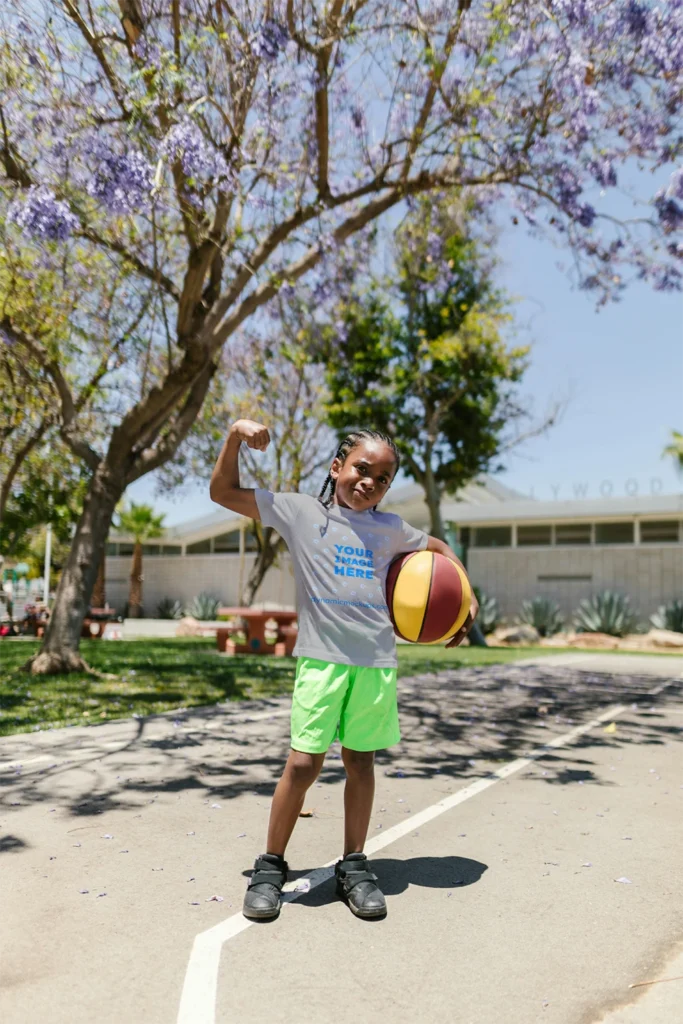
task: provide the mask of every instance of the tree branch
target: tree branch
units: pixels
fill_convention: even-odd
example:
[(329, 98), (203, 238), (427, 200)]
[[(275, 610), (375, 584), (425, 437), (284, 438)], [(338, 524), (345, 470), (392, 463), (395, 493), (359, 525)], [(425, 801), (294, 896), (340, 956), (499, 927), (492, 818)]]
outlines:
[(209, 361), (196, 379), (190, 389), (184, 404), (169, 430), (155, 447), (135, 453), (131, 467), (126, 475), (126, 487), (147, 473), (161, 466), (173, 456), (191, 428), (202, 406), (217, 367), (215, 362)]
[(0, 320), (0, 330), (31, 354), (44, 369), (52, 381), (59, 395), (61, 420), (59, 427), (62, 438), (75, 454), (82, 458), (91, 469), (96, 469), (101, 460), (100, 456), (76, 430), (77, 409), (68, 383), (58, 363), (50, 357), (47, 351), (37, 339), (14, 327), (10, 318), (6, 316)]
[(42, 439), (49, 427), (53, 425), (52, 417), (48, 415), (41, 422), (37, 428), (17, 451), (14, 458), (0, 487), (0, 523), (2, 521), (13, 482), (22, 465), (30, 453)]

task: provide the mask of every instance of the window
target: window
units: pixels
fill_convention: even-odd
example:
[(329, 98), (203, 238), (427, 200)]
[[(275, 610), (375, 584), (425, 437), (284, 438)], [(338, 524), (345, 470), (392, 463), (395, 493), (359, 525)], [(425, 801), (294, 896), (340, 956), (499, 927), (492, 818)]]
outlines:
[(679, 539), (679, 525), (678, 521), (672, 520), (663, 520), (661, 521), (643, 521), (640, 525), (640, 535), (642, 543), (662, 543), (677, 542)]
[(511, 547), (511, 526), (499, 526), (497, 527), (488, 527), (476, 528), (474, 531), (474, 546), (480, 548), (503, 547)]
[(517, 540), (518, 546), (547, 546), (551, 544), (552, 540), (552, 529), (550, 525), (532, 525), (528, 526), (518, 526), (517, 535)]
[(134, 549), (134, 545), (127, 543), (119, 543), (118, 548), (118, 552), (120, 556), (132, 556)]
[(471, 531), (469, 527), (462, 527), (458, 529), (458, 537), (459, 541), (464, 547), (468, 546), (471, 542)]
[(116, 556), (118, 553), (118, 545), (115, 543), (107, 543), (106, 548), (106, 556)]
[(181, 546), (171, 546), (165, 545), (161, 547), (161, 554), (166, 555), (181, 555)]
[(207, 554), (211, 552), (211, 543), (209, 539), (207, 539), (187, 546), (186, 551), (187, 554)]
[(632, 544), (634, 541), (634, 522), (607, 522), (607, 523), (596, 523), (596, 544)]
[(591, 541), (591, 525), (587, 523), (585, 524), (557, 524), (555, 528), (556, 532), (556, 545), (590, 545)]
[(234, 531), (220, 535), (214, 538), (214, 553), (233, 553), (239, 551), (240, 530), (234, 530)]
[(156, 544), (143, 544), (142, 549), (143, 555), (154, 556), (159, 555), (160, 551), (160, 545)]

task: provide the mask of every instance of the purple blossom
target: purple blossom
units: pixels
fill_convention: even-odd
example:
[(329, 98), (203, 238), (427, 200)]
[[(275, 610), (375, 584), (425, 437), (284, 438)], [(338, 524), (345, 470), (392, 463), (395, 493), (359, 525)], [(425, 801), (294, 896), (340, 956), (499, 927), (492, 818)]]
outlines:
[(11, 205), (9, 211), (9, 220), (17, 224), (19, 228), (34, 240), (56, 242), (65, 241), (79, 225), (78, 218), (73, 214), (65, 201), (57, 199), (54, 192), (46, 186), (31, 186), (23, 201), (16, 199)]
[(612, 160), (608, 157), (604, 156), (599, 159), (591, 161), (588, 168), (599, 184), (604, 187), (613, 187), (617, 185), (617, 173)]
[(101, 201), (106, 208), (115, 213), (131, 214), (148, 205), (153, 184), (153, 172), (147, 160), (139, 150), (133, 149), (122, 155), (115, 155), (99, 147), (94, 175), (87, 187), (88, 194)]
[(668, 198), (683, 199), (683, 168), (681, 168), (672, 173), (668, 187), (666, 191), (666, 195)]
[(281, 51), (286, 47), (289, 37), (286, 27), (275, 20), (267, 19), (251, 39), (251, 47), (256, 56), (263, 60), (270, 62), (276, 61)]
[(629, 0), (623, 15), (623, 22), (628, 32), (637, 39), (641, 39), (648, 33), (648, 10), (645, 5), (637, 2), (637, 0)]
[(654, 204), (657, 212), (660, 223), (664, 231), (668, 234), (683, 228), (683, 208), (673, 199), (660, 192), (655, 198)]
[(162, 144), (162, 153), (172, 162), (180, 160), (184, 174), (189, 178), (197, 181), (214, 180), (224, 180), (230, 177), (229, 168), (224, 158), (205, 138), (198, 126), (188, 118), (170, 129)]

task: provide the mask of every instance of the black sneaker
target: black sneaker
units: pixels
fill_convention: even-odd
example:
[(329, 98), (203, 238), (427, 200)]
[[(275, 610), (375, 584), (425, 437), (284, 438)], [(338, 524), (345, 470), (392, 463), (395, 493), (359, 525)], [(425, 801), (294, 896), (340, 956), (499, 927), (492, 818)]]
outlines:
[(281, 855), (264, 854), (257, 858), (254, 864), (254, 870), (245, 895), (243, 906), (244, 917), (256, 919), (267, 919), (276, 917), (280, 910), (280, 894), (283, 886), (287, 880), (288, 864)]
[(335, 864), (335, 875), (337, 882), (337, 894), (344, 900), (355, 915), (364, 918), (373, 918), (385, 915), (387, 910), (385, 898), (377, 884), (377, 876), (370, 871), (366, 855), (362, 853), (351, 853)]

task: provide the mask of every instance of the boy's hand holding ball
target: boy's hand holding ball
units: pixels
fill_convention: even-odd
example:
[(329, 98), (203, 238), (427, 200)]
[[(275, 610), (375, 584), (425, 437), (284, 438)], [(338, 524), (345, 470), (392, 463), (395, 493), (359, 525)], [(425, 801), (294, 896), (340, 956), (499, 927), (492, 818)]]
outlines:
[(270, 438), (269, 431), (264, 425), (248, 419), (240, 419), (233, 424), (230, 433), (241, 442), (245, 442), (249, 448), (265, 451), (270, 442)]
[(476, 597), (473, 592), (472, 595), (470, 611), (463, 625), (449, 642), (446, 646), (447, 648), (459, 646), (467, 635), (471, 629), (479, 609), (479, 605)]

